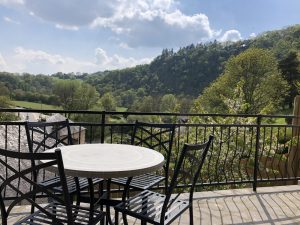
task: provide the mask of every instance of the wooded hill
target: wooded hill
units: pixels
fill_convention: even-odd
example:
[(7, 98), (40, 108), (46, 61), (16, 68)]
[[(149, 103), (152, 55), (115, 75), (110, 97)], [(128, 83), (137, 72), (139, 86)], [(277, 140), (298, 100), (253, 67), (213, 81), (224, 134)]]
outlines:
[(84, 76), (83, 79), (96, 86), (97, 90), (101, 93), (109, 91), (116, 93), (118, 95), (131, 89), (136, 90), (142, 88), (146, 95), (160, 95), (168, 94), (198, 96), (208, 84), (215, 80), (223, 71), (225, 63), (229, 57), (234, 56), (251, 47), (263, 48), (272, 50), (275, 54), (279, 61), (285, 59), (291, 51), (300, 52), (300, 25), (296, 25), (281, 30), (266, 32), (261, 34), (255, 38), (231, 43), (220, 43), (215, 41), (211, 43), (192, 45), (182, 48), (176, 52), (166, 49), (148, 65), (142, 65), (131, 68), (119, 70), (100, 72)]
[(297, 66), (300, 49), (300, 25), (295, 25), (280, 30), (265, 32), (254, 38), (233, 43), (220, 43), (216, 41), (210, 43), (191, 45), (180, 49), (176, 52), (171, 49), (166, 49), (149, 64), (118, 70), (99, 72), (92, 74), (75, 75), (75, 73), (66, 74), (60, 73), (54, 74), (50, 76), (25, 74), (21, 75), (4, 72), (0, 72), (0, 87), (6, 87), (10, 92), (10, 97), (14, 99), (53, 104), (57, 100), (52, 91), (56, 81), (62, 79), (77, 79), (82, 80), (94, 86), (101, 95), (110, 91), (119, 101), (121, 106), (129, 107), (132, 102), (132, 99), (141, 98), (145, 96), (162, 96), (166, 94), (173, 94), (180, 97), (189, 97), (194, 98), (200, 95), (203, 90), (223, 72), (225, 63), (231, 56), (235, 56), (249, 48), (253, 47), (269, 49), (274, 53), (278, 60), (281, 70), (287, 69), (286, 74), (290, 73), (291, 63)]

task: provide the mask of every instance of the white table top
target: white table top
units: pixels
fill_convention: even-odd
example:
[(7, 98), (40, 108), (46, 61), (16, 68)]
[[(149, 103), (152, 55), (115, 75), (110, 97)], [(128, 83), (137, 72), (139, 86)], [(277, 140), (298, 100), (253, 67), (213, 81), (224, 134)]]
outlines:
[[(164, 163), (164, 158), (162, 154), (156, 151), (146, 148), (137, 146), (120, 144), (83, 144), (79, 145), (74, 145), (59, 147), (61, 151), (66, 175), (78, 177), (99, 178), (112, 178), (134, 176), (140, 175), (160, 169)], [(57, 171), (56, 166), (49, 169), (56, 173)], [(45, 152), (53, 151), (58, 148), (48, 150)]]

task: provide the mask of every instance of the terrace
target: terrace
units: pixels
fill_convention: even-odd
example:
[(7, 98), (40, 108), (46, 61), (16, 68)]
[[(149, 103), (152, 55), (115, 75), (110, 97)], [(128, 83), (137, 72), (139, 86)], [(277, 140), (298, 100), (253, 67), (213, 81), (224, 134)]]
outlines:
[[(195, 196), (194, 205), (194, 223), (198, 225), (236, 224), (234, 225), (251, 224), (263, 225), (276, 224), (287, 224), (291, 225), (300, 223), (300, 187), (295, 185), (289, 185), (291, 186), (260, 187), (256, 193), (250, 188), (213, 191), (196, 192)], [(17, 207), (9, 221), (11, 225), (25, 216), (30, 211), (30, 207), (25, 205)], [(188, 211), (173, 223), (180, 225), (189, 225)], [(129, 224), (140, 224), (128, 216)]]
[[(176, 123), (177, 127), (172, 152), (172, 160), (176, 161), (179, 151), (185, 142), (192, 143), (203, 142), (212, 133), (215, 137), (198, 183), (194, 201), (194, 224), (300, 224), (300, 188), (297, 184), (300, 177), (298, 172), (299, 164), (299, 156), (297, 152), (299, 144), (299, 126), (295, 123), (296, 119), (292, 116), (235, 115), (170, 114), (166, 113), (97, 112), (77, 111), (43, 110), (29, 110), (1, 109), (1, 112), (10, 113), (61, 113), (75, 121), (71, 126), (76, 127), (79, 131), (85, 131), (85, 143), (128, 143), (133, 127), (133, 122), (136, 118), (140, 121), (151, 121), (157, 123)], [(24, 122), (18, 121), (16, 122), (0, 122), (0, 147), (23, 152), (28, 151), (25, 143)], [(21, 205), (11, 221), (17, 220), (23, 216), (28, 206)], [(174, 224), (188, 224), (188, 213), (184, 213)], [(115, 186), (113, 192), (121, 192), (121, 187)], [(9, 200), (16, 196), (7, 194), (5, 197)], [(188, 184), (178, 185), (179, 190)], [(5, 178), (5, 170), (1, 170), (2, 174)], [(78, 144), (82, 142), (79, 135)], [(130, 220), (131, 225), (136, 221)], [(95, 122), (86, 122), (88, 119)], [(161, 189), (158, 185), (155, 189)], [(289, 122), (293, 120), (293, 125)]]

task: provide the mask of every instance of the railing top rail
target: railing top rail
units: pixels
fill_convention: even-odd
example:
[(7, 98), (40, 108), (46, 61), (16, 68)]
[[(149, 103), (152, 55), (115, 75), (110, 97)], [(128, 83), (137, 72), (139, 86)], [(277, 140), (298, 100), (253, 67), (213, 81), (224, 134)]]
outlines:
[(264, 118), (298, 118), (298, 117), (291, 115), (275, 115), (253, 114), (229, 114), (207, 113), (176, 113), (154, 112), (126, 112), (106, 111), (102, 111), (80, 110), (50, 110), (40, 109), (42, 110), (36, 109), (27, 109), (5, 108), (0, 108), (0, 112), (14, 112), (41, 113), (58, 113), (65, 114), (63, 113), (86, 114), (96, 114), (117, 115), (121, 115), (125, 116), (134, 115), (148, 115), (169, 116), (198, 116), (203, 117), (207, 116), (214, 117), (232, 117), (255, 118), (259, 117)]

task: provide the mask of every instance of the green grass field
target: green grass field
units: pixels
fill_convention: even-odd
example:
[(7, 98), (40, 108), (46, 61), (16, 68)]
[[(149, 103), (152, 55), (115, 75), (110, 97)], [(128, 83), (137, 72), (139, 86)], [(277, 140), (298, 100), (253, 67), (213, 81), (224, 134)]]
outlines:
[[(11, 101), (14, 105), (15, 106), (26, 108), (33, 109), (43, 109), (47, 110), (56, 109), (62, 109), (61, 107), (53, 105), (50, 105), (38, 103), (23, 101)], [(124, 107), (118, 107), (117, 106), (116, 111), (120, 112), (124, 112), (128, 109)], [(97, 110), (101, 111), (101, 108), (94, 107), (92, 110)]]
[(126, 112), (127, 110), (127, 108), (123, 107), (116, 107), (116, 111), (119, 112)]
[(16, 106), (25, 108), (34, 109), (43, 109), (47, 110), (56, 109), (60, 109), (62, 108), (57, 106), (44, 104), (31, 102), (23, 101), (12, 101), (12, 103)]

